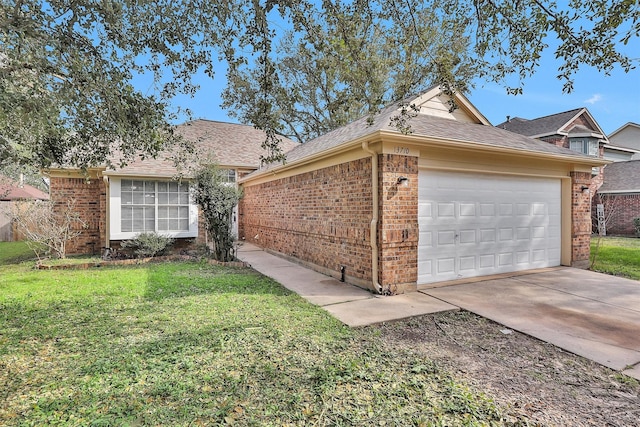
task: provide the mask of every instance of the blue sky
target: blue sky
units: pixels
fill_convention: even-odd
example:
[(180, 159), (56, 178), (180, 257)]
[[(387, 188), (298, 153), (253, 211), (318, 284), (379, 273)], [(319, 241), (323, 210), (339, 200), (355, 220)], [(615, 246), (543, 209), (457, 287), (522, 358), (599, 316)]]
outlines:
[[(476, 82), (476, 87), (468, 96), (472, 103), (495, 125), (505, 121), (507, 115), (531, 119), (582, 107), (586, 107), (607, 135), (628, 122), (640, 123), (640, 67), (627, 73), (618, 68), (613, 71), (610, 76), (589, 67), (582, 67), (576, 75), (573, 92), (567, 95), (562, 92), (563, 82), (556, 78), (558, 63), (554, 58), (553, 51), (548, 50), (534, 76), (525, 81), (523, 96), (507, 95), (504, 87), (494, 83)], [(220, 107), (221, 101), (220, 95), (226, 83), (224, 76), (224, 66), (220, 63), (214, 81), (202, 73), (194, 78), (202, 87), (195, 97), (181, 96), (174, 99), (174, 106), (191, 109), (194, 117), (221, 121), (236, 122)], [(634, 53), (636, 58), (640, 55), (640, 40), (635, 40), (632, 45), (626, 47), (626, 51)], [(144, 92), (148, 88), (138, 87)]]

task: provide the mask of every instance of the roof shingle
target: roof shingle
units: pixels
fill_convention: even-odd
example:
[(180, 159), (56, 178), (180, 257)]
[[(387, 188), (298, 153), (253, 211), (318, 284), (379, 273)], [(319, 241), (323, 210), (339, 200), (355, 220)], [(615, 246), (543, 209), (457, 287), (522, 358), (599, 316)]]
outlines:
[(640, 160), (630, 160), (632, 161), (615, 162), (608, 165), (604, 168), (604, 180), (603, 184), (598, 191), (603, 193), (612, 192), (640, 192)]
[(558, 133), (570, 120), (580, 112), (584, 108), (575, 109), (530, 120), (522, 118), (516, 117), (495, 126), (496, 127), (527, 136), (554, 134)]
[[(535, 152), (539, 152), (584, 158), (582, 154), (538, 140), (491, 126), (486, 125), (460, 122), (454, 120), (421, 114), (409, 120), (413, 135), (469, 142), (481, 145), (497, 146)], [(369, 116), (363, 117), (351, 123), (301, 145), (287, 153), (287, 163), (291, 163), (338, 146), (375, 132), (381, 130), (400, 133), (391, 122), (391, 118), (399, 114), (398, 108), (395, 104), (384, 109), (373, 118), (373, 123), (369, 124)], [(277, 167), (271, 164), (270, 169)]]
[[(210, 158), (222, 167), (235, 167), (251, 169), (257, 169), (260, 165), (260, 157), (268, 153), (260, 146), (266, 139), (265, 132), (248, 125), (221, 122), (202, 119), (198, 119), (177, 126), (176, 132), (195, 144), (196, 153), (192, 163)], [(123, 168), (109, 172), (121, 175), (159, 176), (172, 176), (179, 173), (171, 159), (173, 152), (163, 152), (155, 158), (137, 159)], [(300, 144), (286, 137), (280, 137), (282, 149), (285, 153)]]

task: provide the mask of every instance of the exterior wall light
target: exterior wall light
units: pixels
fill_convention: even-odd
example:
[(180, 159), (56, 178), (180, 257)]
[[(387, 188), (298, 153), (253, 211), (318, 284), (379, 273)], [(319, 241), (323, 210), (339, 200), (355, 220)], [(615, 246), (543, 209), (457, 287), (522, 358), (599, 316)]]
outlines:
[(585, 185), (581, 186), (581, 190), (583, 193), (587, 193), (589, 191), (589, 187), (587, 186), (583, 186)]
[(409, 180), (407, 177), (401, 176), (397, 178), (397, 185), (408, 186), (409, 182)]

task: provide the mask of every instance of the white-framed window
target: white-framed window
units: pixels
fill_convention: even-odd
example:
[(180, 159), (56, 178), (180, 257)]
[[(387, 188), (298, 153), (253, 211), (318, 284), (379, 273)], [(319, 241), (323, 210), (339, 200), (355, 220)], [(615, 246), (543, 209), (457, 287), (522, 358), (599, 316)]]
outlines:
[(599, 156), (599, 144), (597, 139), (589, 138), (570, 138), (570, 149), (590, 156)]
[(130, 239), (143, 232), (154, 232), (172, 237), (197, 237), (197, 206), (191, 203), (189, 183), (185, 181), (180, 182), (165, 180), (150, 180), (123, 178), (110, 178), (110, 240)]
[(222, 169), (221, 172), (223, 181), (229, 183), (235, 183), (236, 181), (236, 170), (234, 169)]

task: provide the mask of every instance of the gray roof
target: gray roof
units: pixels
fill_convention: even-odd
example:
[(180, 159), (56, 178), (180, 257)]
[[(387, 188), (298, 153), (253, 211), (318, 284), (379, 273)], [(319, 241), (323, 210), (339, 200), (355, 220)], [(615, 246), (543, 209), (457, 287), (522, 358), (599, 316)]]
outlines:
[[(480, 145), (495, 146), (528, 151), (562, 155), (585, 159), (588, 158), (579, 153), (541, 141), (491, 126), (479, 124), (459, 122), (451, 119), (437, 117), (423, 114), (419, 114), (409, 121), (413, 135), (468, 142)], [(365, 116), (351, 123), (301, 145), (287, 153), (287, 162), (291, 163), (338, 146), (381, 130), (400, 133), (390, 120), (399, 114), (397, 105), (393, 105), (384, 109), (378, 114), (373, 117), (373, 124), (368, 123), (369, 117)]]
[(604, 182), (598, 191), (603, 193), (612, 192), (640, 192), (640, 160), (630, 160), (632, 161), (616, 162), (612, 163), (606, 166), (603, 171), (604, 177)]
[(554, 134), (558, 133), (570, 120), (580, 112), (584, 108), (578, 108), (568, 111), (550, 115), (530, 120), (522, 118), (516, 117), (495, 126), (496, 127), (527, 136)]
[[(196, 151), (193, 161), (205, 160), (210, 156), (220, 167), (237, 167), (251, 169), (257, 169), (260, 165), (260, 155), (267, 155), (267, 151), (260, 146), (266, 139), (265, 132), (248, 125), (221, 122), (202, 119), (198, 119), (177, 126), (176, 132), (182, 135), (185, 139), (194, 143)], [(157, 158), (136, 159), (125, 167), (111, 172), (115, 174), (149, 176), (173, 176), (179, 172), (171, 159), (173, 152), (162, 152)], [(282, 150), (286, 152), (301, 144), (285, 137), (280, 137)]]

